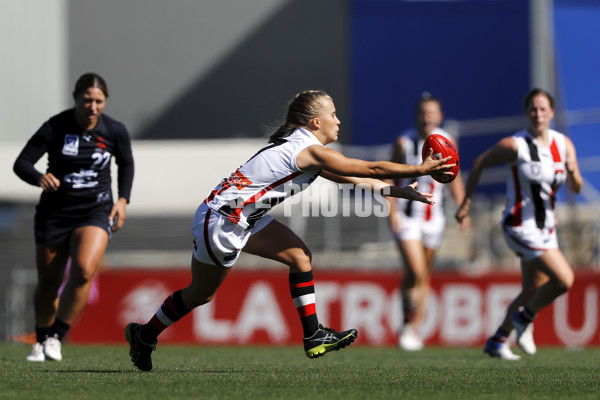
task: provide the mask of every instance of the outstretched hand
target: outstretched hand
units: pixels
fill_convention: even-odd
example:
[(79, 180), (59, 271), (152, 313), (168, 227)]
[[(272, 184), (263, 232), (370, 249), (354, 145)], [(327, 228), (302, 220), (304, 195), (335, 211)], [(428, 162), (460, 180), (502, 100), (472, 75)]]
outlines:
[(419, 182), (413, 182), (413, 183), (404, 187), (389, 186), (384, 189), (389, 189), (389, 193), (383, 193), (386, 195), (393, 197), (404, 198), (421, 202), (432, 205), (435, 204), (432, 193), (425, 193), (417, 191), (416, 188)]
[(440, 159), (433, 159), (433, 149), (430, 148), (427, 157), (423, 161), (421, 165), (423, 169), (423, 175), (445, 175), (454, 176), (454, 172), (448, 171), (457, 164), (445, 164), (453, 158), (450, 156)]

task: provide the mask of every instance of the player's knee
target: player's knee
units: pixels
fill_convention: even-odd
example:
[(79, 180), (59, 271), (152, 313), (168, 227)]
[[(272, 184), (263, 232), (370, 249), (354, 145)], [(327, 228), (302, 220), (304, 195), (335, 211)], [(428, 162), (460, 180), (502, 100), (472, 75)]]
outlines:
[(302, 271), (311, 269), (312, 255), (311, 251), (307, 248), (300, 248), (294, 250), (290, 255), (290, 259), (289, 263), (290, 267), (295, 268)]
[(573, 285), (574, 281), (574, 273), (570, 272), (561, 278), (558, 284), (559, 290), (563, 293), (568, 292), (566, 291), (570, 290)]
[(72, 265), (68, 275), (68, 281), (71, 286), (79, 287), (91, 284), (92, 279), (94, 274), (92, 268), (90, 268), (76, 264)]
[(415, 280), (417, 285), (421, 286), (425, 285), (429, 282), (430, 278), (430, 275), (428, 271), (423, 269), (418, 269), (413, 271)]

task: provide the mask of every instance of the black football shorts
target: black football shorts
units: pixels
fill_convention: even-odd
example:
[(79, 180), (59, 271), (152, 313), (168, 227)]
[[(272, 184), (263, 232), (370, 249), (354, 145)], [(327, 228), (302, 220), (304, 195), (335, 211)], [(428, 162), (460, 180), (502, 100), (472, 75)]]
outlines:
[(58, 247), (67, 244), (71, 234), (74, 229), (85, 226), (97, 226), (105, 230), (111, 238), (111, 224), (108, 217), (112, 208), (112, 203), (107, 203), (98, 206), (81, 215), (67, 215), (63, 214), (59, 215), (37, 211), (34, 220), (34, 227), (35, 243)]

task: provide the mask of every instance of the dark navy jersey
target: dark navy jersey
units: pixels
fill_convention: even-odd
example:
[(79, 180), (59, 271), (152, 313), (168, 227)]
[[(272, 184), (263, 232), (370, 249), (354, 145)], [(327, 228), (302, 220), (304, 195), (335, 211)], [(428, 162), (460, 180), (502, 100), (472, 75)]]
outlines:
[(14, 171), (23, 180), (33, 185), (39, 186), (39, 180), (42, 174), (34, 168), (34, 164), (47, 152), (48, 160), (47, 172), (51, 173), (61, 182), (57, 192), (42, 192), (37, 211), (53, 214), (82, 214), (93, 207), (113, 202), (111, 186), (111, 161), (113, 156), (118, 166), (118, 196), (124, 198), (129, 202), (134, 172), (134, 165), (129, 134), (124, 125), (104, 114), (100, 115), (96, 126), (90, 130), (85, 130), (76, 122), (74, 109), (69, 109), (49, 119), (29, 140), (15, 162)]

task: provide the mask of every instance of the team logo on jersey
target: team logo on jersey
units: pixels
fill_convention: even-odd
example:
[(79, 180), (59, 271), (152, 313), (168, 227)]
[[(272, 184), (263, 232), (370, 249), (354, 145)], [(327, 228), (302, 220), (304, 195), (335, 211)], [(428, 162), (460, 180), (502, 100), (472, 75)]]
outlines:
[(228, 179), (231, 184), (232, 184), (239, 190), (243, 189), (243, 188), (252, 184), (252, 182), (239, 171), (239, 169), (232, 173)]
[(536, 177), (540, 175), (541, 171), (541, 167), (539, 163), (532, 163), (531, 166), (531, 172), (534, 177)]
[(62, 154), (70, 156), (74, 156), (78, 155), (79, 141), (79, 136), (74, 134), (66, 134), (65, 136), (64, 143), (62, 151)]
[(105, 149), (106, 147), (106, 143), (105, 145), (104, 140), (103, 138), (99, 136), (97, 139), (96, 146), (101, 149)]

